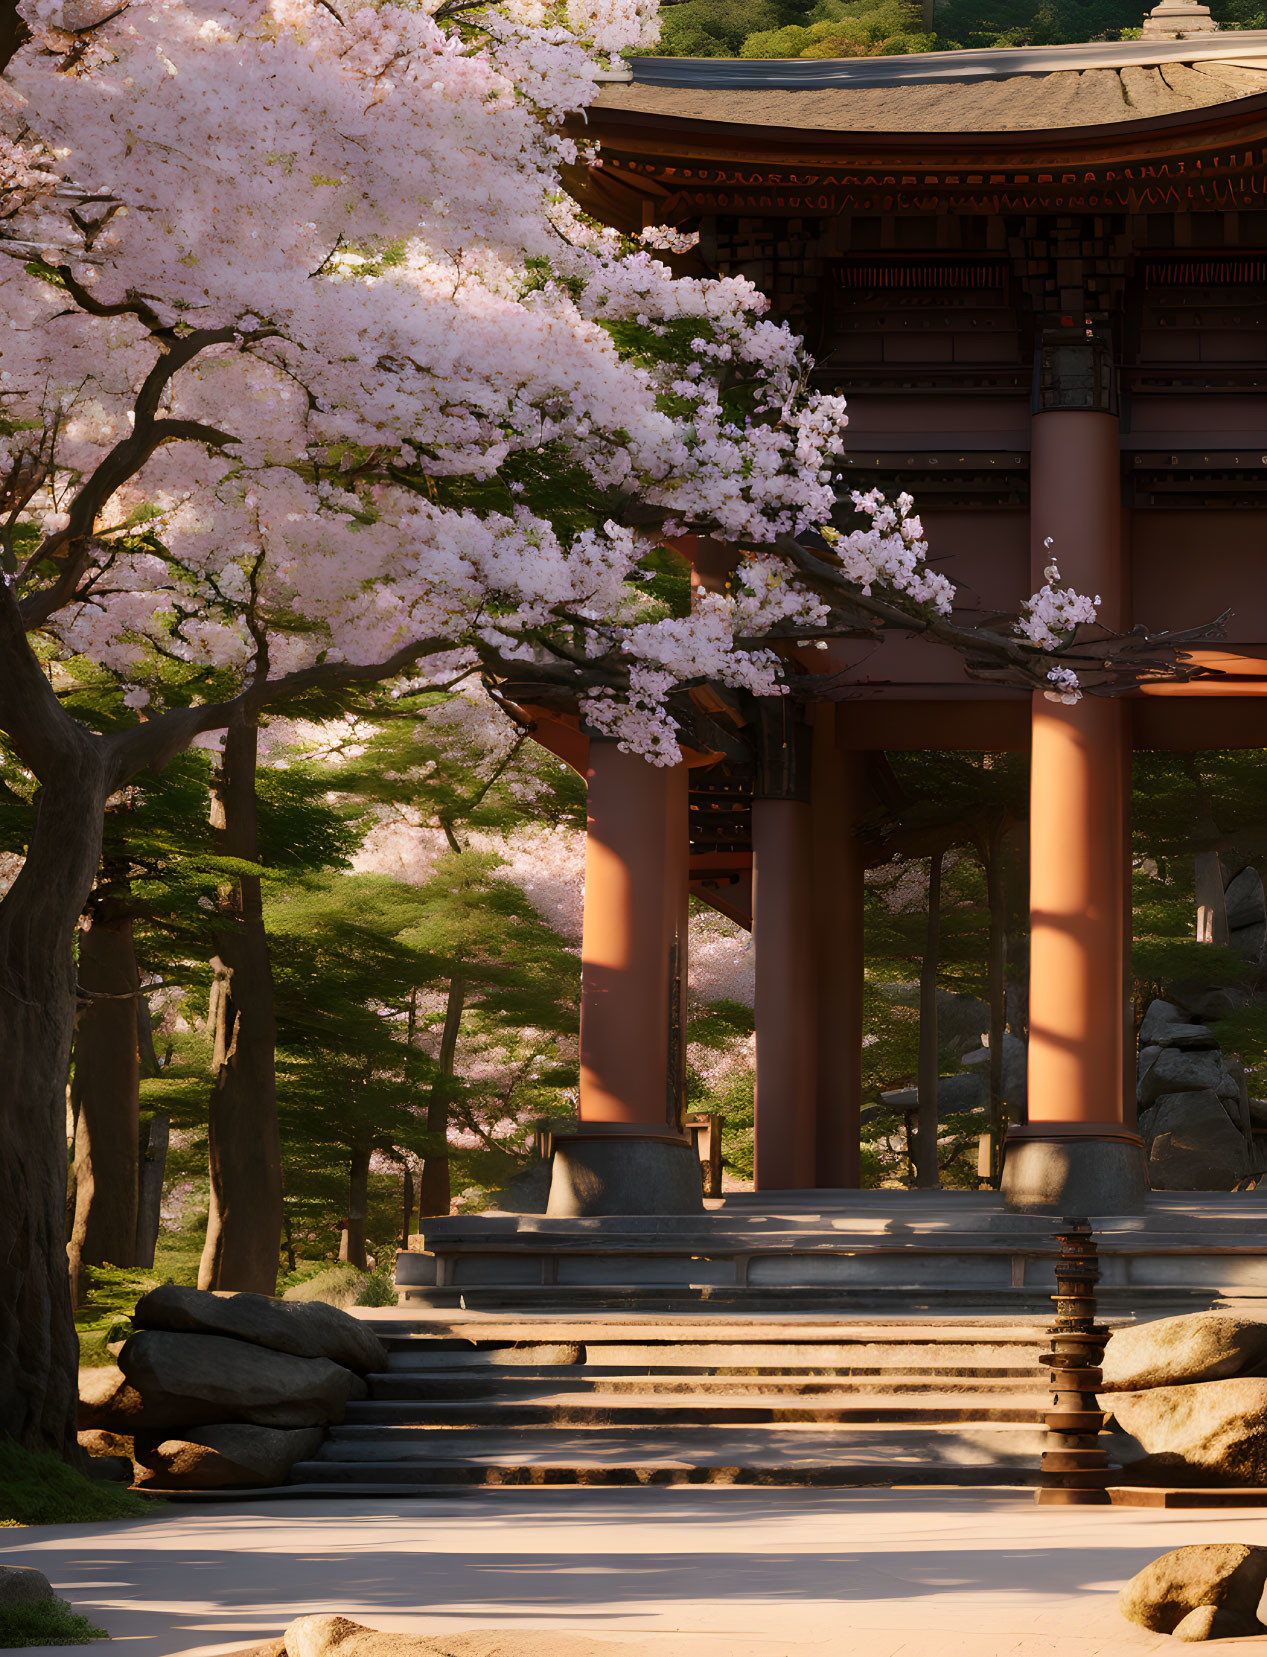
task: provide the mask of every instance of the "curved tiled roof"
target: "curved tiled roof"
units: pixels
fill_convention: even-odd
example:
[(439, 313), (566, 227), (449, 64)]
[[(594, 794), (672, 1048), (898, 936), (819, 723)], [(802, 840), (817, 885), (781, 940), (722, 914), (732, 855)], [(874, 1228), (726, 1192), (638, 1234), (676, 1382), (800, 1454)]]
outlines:
[[(1045, 48), (1022, 52), (928, 54), (924, 57), (817, 61), (636, 59), (633, 82), (607, 83), (597, 99), (598, 110), (808, 131), (987, 133), (1093, 127), (1186, 114), (1267, 93), (1267, 33), (1254, 32), (1192, 42), (1123, 44), (1096, 48)], [(1079, 62), (1090, 53), (1102, 60), (1087, 67)]]

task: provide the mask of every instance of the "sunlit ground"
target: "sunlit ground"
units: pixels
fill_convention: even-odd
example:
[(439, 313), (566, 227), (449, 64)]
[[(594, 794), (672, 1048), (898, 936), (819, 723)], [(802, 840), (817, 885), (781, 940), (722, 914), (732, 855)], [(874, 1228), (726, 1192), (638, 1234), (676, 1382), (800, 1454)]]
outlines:
[[(644, 1657), (993, 1657), (1088, 1657), (1164, 1651), (1173, 1643), (1122, 1622), (1114, 1603), (1119, 1585), (1160, 1552), (1194, 1541), (1240, 1540), (1267, 1545), (1267, 1510), (1198, 1512), (1036, 1508), (1028, 1492), (720, 1490), (520, 1491), (432, 1499), (300, 1500), (171, 1507), (152, 1519), (111, 1526), (52, 1527), (0, 1533), (0, 1561), (43, 1568), (63, 1596), (113, 1635), (113, 1657), (165, 1657), (168, 1653), (228, 1651), (277, 1634), (294, 1615), (333, 1610), (384, 1628), (435, 1634), (477, 1627), (557, 1629), (617, 1641)], [(1219, 1642), (1219, 1652), (1267, 1651), (1263, 1640)]]

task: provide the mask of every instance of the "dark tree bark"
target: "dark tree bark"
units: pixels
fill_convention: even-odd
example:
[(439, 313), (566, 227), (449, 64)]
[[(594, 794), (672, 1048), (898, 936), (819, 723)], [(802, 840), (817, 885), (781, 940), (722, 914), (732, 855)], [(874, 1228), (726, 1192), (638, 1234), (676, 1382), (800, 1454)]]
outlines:
[(454, 1071), (457, 1044), (467, 988), (463, 978), (455, 976), (450, 982), (438, 1061), (438, 1072), (432, 1086), (427, 1109), (426, 1126), (430, 1147), (422, 1165), (419, 1186), (419, 1217), (449, 1214), (452, 1199), (447, 1137), (449, 1117), (448, 1091)]
[(930, 858), (927, 928), (920, 976), (917, 1131), (915, 1141), (915, 1184), (921, 1188), (937, 1188), (940, 1182), (938, 1159), (938, 1112), (939, 1042), (936, 994), (938, 971), (941, 885), (945, 848), (939, 848)]
[(400, 1248), (408, 1252), (412, 1227), (415, 1199), (413, 1169), (406, 1162), (403, 1170), (402, 1227)]
[(371, 1151), (370, 1143), (358, 1141), (351, 1146), (349, 1162), (349, 1194), (347, 1218), (339, 1257), (360, 1270), (367, 1270), (366, 1225), (368, 1202), (368, 1180)]
[(78, 1357), (66, 1263), (67, 1138), (66, 1085), (76, 1006), (75, 928), (89, 898), (101, 857), (104, 811), (109, 797), (143, 770), (158, 771), (198, 735), (310, 690), (388, 680), (441, 647), (440, 641), (413, 643), (374, 665), (322, 663), (267, 682), (265, 660), (255, 681), (230, 701), (174, 708), (107, 735), (87, 730), (62, 706), (25, 633), (73, 598), (88, 557), (95, 514), (164, 442), (217, 440), (209, 428), (163, 416), (161, 394), (171, 375), (220, 336), (203, 332), (170, 338), (135, 407), (135, 427), (101, 464), (73, 502), (70, 526), (48, 551), (59, 573), (21, 598), (14, 583), (0, 583), (0, 726), (40, 785), (23, 869), (0, 904), (0, 1041), (10, 1085), (0, 1089), (0, 1430), (33, 1448), (80, 1460), (75, 1424)]
[(153, 1267), (161, 1218), (161, 1204), (166, 1162), (170, 1139), (170, 1115), (157, 1111), (151, 1116), (140, 1153), (139, 1170), (135, 1264), (142, 1267)]
[(139, 1069), (137, 1027), (139, 984), (131, 913), (107, 884), (79, 936), (78, 991), (80, 1009), (75, 1034), (75, 1089), (77, 1108), (74, 1153), (75, 1214), (68, 1252), (73, 1297), (77, 1297), (81, 1265), (134, 1265), (137, 1235), (139, 1107)]
[(34, 1449), (49, 1449), (72, 1461), (78, 1457), (75, 1423), (77, 1352), (65, 1251), (66, 1147), (66, 1085), (75, 1009), (76, 969), (72, 946), (77, 920), (89, 895), (100, 857), (103, 815), (110, 780), (88, 737), (63, 730), (56, 764), (46, 770), (24, 866), (0, 907), (0, 1043), (9, 1082), (0, 1092), (0, 1422), (5, 1432)]
[[(282, 1227), (281, 1155), (276, 1102), (274, 993), (259, 878), (244, 874), (223, 887), (214, 938), (213, 981), (209, 1014), (214, 1034), (213, 1066), (215, 1074), (209, 1105), (209, 1164), (211, 1196), (207, 1235), (199, 1273), (199, 1287), (275, 1293)], [(212, 822), (222, 854), (249, 862), (258, 862), (258, 833), (255, 785), (259, 727), (254, 719), (239, 711), (229, 725), (212, 781)]]

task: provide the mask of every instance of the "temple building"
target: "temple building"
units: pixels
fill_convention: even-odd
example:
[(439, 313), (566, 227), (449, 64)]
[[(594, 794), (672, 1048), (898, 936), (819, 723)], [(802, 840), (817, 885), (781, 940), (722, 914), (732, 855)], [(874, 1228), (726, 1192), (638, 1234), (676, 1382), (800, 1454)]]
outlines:
[[(1101, 597), (1107, 625), (1161, 632), (1232, 614), (1202, 660), (1220, 676), (1187, 683), (1158, 680), (1069, 706), (969, 673), (961, 654), (911, 635), (839, 642), (793, 666), (821, 677), (822, 692), (755, 709), (703, 690), (685, 767), (659, 770), (541, 714), (535, 733), (589, 776), (580, 1127), (556, 1140), (551, 1215), (698, 1211), (698, 1169), (683, 1131), (681, 1006), (688, 890), (754, 930), (757, 1193), (858, 1185), (864, 870), (851, 829), (866, 804), (873, 756), (910, 749), (1028, 751), (1032, 768), (1028, 1120), (1009, 1128), (1001, 1183), (1015, 1208), (1125, 1215), (1143, 1205), (1148, 1169), (1135, 1118), (1135, 1051), (1130, 992), (1129, 774), (1132, 748), (1187, 750), (1267, 745), (1267, 585), (1260, 576), (1267, 487), (1267, 34), (1216, 33), (1200, 6), (1165, 0), (1145, 40), (1104, 45), (831, 61), (636, 60), (631, 81), (606, 84), (584, 127), (604, 161), (575, 175), (577, 197), (594, 215), (626, 231), (662, 223), (699, 232), (699, 269), (750, 276), (815, 353), (819, 381), (849, 398), (845, 487), (911, 491), (937, 562), (974, 618), (1015, 612), (1055, 557), (1063, 580)], [(725, 582), (727, 550), (707, 543), (690, 547), (700, 585)]]

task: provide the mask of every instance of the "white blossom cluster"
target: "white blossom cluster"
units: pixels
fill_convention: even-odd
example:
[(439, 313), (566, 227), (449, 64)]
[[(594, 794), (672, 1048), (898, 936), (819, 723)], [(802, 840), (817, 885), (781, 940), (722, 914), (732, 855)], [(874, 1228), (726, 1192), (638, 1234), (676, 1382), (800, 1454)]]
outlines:
[(876, 584), (932, 608), (939, 614), (949, 615), (956, 588), (943, 574), (929, 570), (926, 563), (928, 548), (921, 519), (915, 512), (913, 497), (903, 492), (893, 504), (876, 490), (865, 494), (854, 491), (851, 497), (855, 509), (870, 518), (870, 527), (841, 535), (832, 543), (845, 574), (869, 597)]
[[(6, 70), (0, 119), (0, 506), (40, 547), (2, 572), (27, 597), (71, 546), (88, 549), (76, 592), (45, 624), (46, 642), (142, 681), (160, 660), (258, 678), (325, 662), (382, 663), (416, 647), (438, 652), (417, 683), (483, 664), (593, 662), (600, 684), (583, 699), (588, 722), (658, 764), (677, 760), (672, 690), (708, 677), (764, 695), (778, 691), (778, 662), (761, 635), (811, 633), (827, 612), (776, 554), (742, 558), (739, 591), (677, 619), (647, 611), (639, 566), (657, 537), (696, 532), (733, 539), (750, 552), (830, 521), (847, 418), (843, 398), (812, 391), (802, 342), (764, 317), (768, 302), (746, 279), (677, 278), (661, 260), (588, 222), (563, 196), (560, 169), (581, 157), (562, 123), (594, 98), (596, 58), (652, 38), (652, 0), (501, 0), (464, 24), (406, 4), (338, 9), (314, 0), (24, 0), (32, 38)], [(909, 501), (865, 497), (873, 525), (836, 546), (850, 579), (944, 610), (950, 583), (928, 571), (922, 529)], [(591, 490), (596, 502), (587, 527), (525, 499), (524, 461), (564, 493)], [(86, 484), (144, 437), (156, 412), (170, 427), (82, 519)], [(141, 391), (173, 340), (204, 339), (148, 408)], [(621, 522), (630, 505), (665, 519), (650, 541)], [(643, 240), (680, 252), (692, 237), (655, 226)]]
[(1099, 594), (1092, 598), (1071, 588), (1052, 585), (1060, 577), (1057, 571), (1022, 605), (1022, 616), (1015, 630), (1037, 646), (1048, 649), (1059, 648), (1079, 625), (1091, 624), (1096, 621), (1101, 600)]
[(670, 225), (653, 225), (644, 227), (637, 239), (645, 247), (651, 250), (682, 254), (692, 250), (699, 244), (699, 232), (683, 232)]

